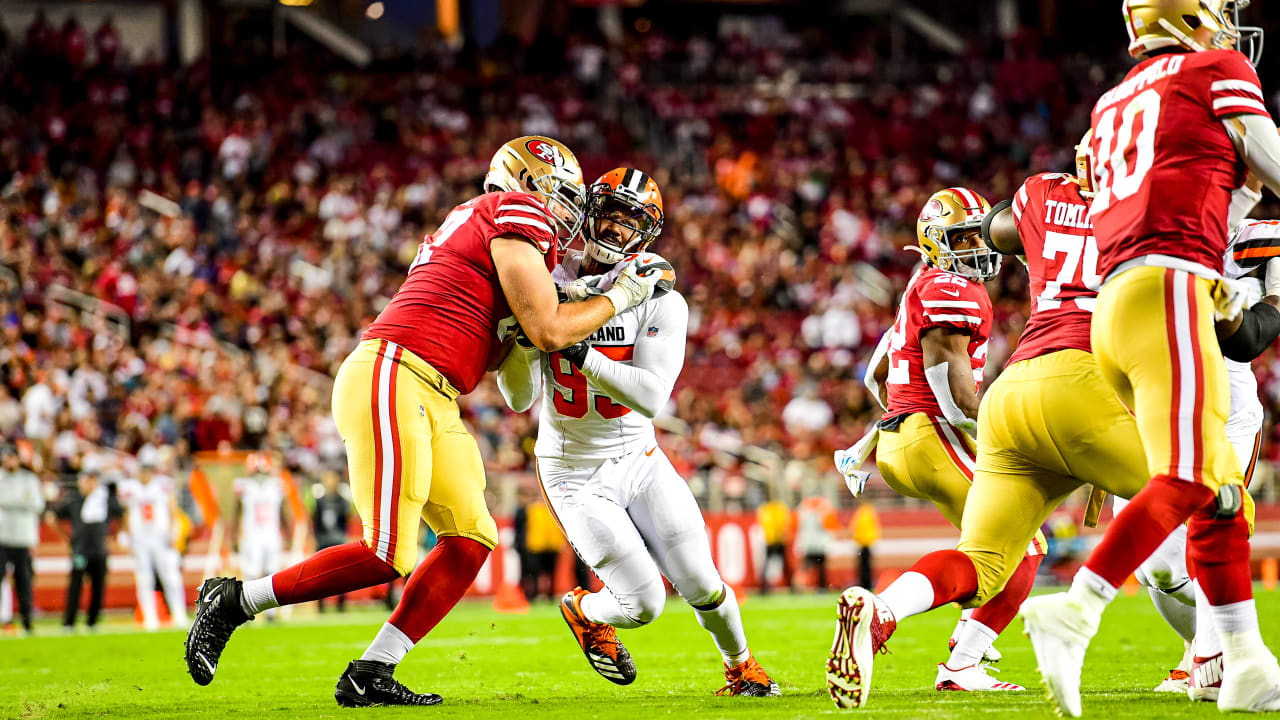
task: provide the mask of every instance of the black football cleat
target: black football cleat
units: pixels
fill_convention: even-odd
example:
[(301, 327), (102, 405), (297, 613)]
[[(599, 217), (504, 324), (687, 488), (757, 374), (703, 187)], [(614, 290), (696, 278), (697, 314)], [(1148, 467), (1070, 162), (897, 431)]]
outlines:
[(238, 578), (208, 578), (202, 585), (197, 598), (194, 619), (188, 631), (185, 646), (185, 656), (188, 672), (196, 683), (202, 686), (210, 684), (216, 671), (220, 656), (233, 631), (240, 625), (253, 619), (241, 607), (242, 583)]
[(410, 690), (392, 677), (396, 665), (375, 661), (353, 660), (339, 678), (334, 695), (339, 705), (349, 708), (377, 706), (428, 706), (441, 704), (443, 700), (441, 696), (429, 693), (418, 694)]

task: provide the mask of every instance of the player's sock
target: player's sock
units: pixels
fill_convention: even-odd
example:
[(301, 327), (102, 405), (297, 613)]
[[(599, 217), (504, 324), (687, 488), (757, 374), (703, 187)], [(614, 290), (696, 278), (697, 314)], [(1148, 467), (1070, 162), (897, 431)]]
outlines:
[(949, 646), (954, 648), (964, 630), (966, 623), (970, 618), (975, 610), (972, 608), (962, 610), (958, 621), (949, 638)]
[(390, 622), (415, 644), (433, 628), (460, 600), (477, 576), (491, 550), (486, 546), (472, 539), (458, 536), (444, 536), (439, 539), (436, 545), (409, 577), (400, 600), (390, 618)]
[(1225, 661), (1229, 667), (1232, 657), (1241, 657), (1265, 649), (1258, 628), (1256, 608), (1253, 600), (1247, 522), (1240, 512), (1231, 518), (1215, 518), (1211, 507), (1198, 512), (1191, 520), (1188, 533), (1189, 559), (1193, 565), (1195, 575), (1203, 591), (1219, 635)]
[(949, 669), (957, 670), (977, 664), (992, 645), (998, 636), (999, 632), (985, 625), (976, 616), (965, 622), (965, 626), (958, 637), (957, 642), (946, 664)]
[(305, 560), (270, 576), (245, 583), (242, 605), (246, 613), (255, 615), (269, 608), (316, 600), (386, 583), (399, 576), (394, 568), (379, 558), (362, 542), (354, 542), (321, 550)]
[(899, 622), (907, 617), (925, 612), (949, 602), (966, 600), (977, 592), (977, 573), (972, 561), (963, 553), (957, 550), (944, 550), (931, 553), (923, 557), (878, 596), (889, 608)]
[(1196, 656), (1203, 658), (1211, 657), (1222, 652), (1221, 642), (1214, 619), (1214, 614), (1210, 609), (1210, 604), (1198, 580), (1193, 580), (1197, 605), (1195, 638), (1194, 642), (1195, 648), (1194, 652)]
[(1214, 493), (1203, 485), (1174, 479), (1166, 475), (1155, 475), (1112, 522), (1099, 545), (1093, 550), (1084, 568), (1114, 588), (1119, 587), (1161, 544), (1173, 529), (1186, 520), (1197, 510), (1214, 500)]
[[(975, 611), (969, 623), (978, 622), (990, 629), (997, 635), (1003, 632), (1016, 616), (1021, 604), (1025, 600), (1034, 584), (1035, 578), (1044, 555), (1025, 555), (1003, 589)], [(949, 665), (953, 668), (964, 667), (955, 665)], [(980, 651), (984, 652), (987, 648), (983, 647)]]
[(399, 663), (407, 653), (414, 646), (414, 642), (390, 622), (386, 622), (382, 626), (375, 638), (363, 654), (360, 659), (376, 661), (395, 665)]
[(1197, 610), (1195, 606), (1186, 605), (1176, 597), (1155, 588), (1147, 588), (1153, 603), (1159, 613), (1170, 627), (1185, 641), (1189, 641), (1195, 638)]
[(728, 667), (736, 667), (750, 656), (741, 619), (739, 606), (733, 589), (726, 584), (718, 601), (707, 605), (694, 606), (696, 618), (701, 626), (711, 634)]

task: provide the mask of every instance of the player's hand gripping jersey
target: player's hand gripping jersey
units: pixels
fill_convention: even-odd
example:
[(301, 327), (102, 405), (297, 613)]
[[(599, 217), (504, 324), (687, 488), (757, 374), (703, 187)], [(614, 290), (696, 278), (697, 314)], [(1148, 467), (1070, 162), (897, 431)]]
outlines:
[(544, 254), (548, 271), (556, 265), (556, 229), (546, 207), (534, 196), (517, 192), (486, 193), (455, 208), (436, 231), (422, 242), (407, 278), (389, 304), (363, 334), (363, 339), (383, 339), (406, 348), (440, 372), (460, 394), (469, 394), (492, 365), (503, 339), (514, 323), (489, 250), (492, 239), (509, 234), (527, 238)]
[(1122, 262), (1149, 255), (1164, 255), (1197, 264), (1212, 273), (1220, 273), (1227, 237), (1225, 221), (1232, 191), (1243, 183), (1246, 169), (1221, 121), (1226, 116), (1244, 114), (1268, 115), (1256, 71), (1243, 54), (1233, 50), (1207, 50), (1202, 52), (1156, 55), (1137, 64), (1122, 83), (1104, 94), (1094, 106), (1092, 117), (1094, 131), (1090, 148), (1096, 175), (1092, 217), (1101, 255), (1101, 273), (1105, 277)]
[(1015, 195), (1012, 210), (1025, 253), (1032, 300), (1031, 313), (1016, 350), (1009, 360), (1009, 364), (1065, 349), (1075, 349), (1090, 352), (1090, 325), (1101, 279), (1098, 269), (1098, 246), (1088, 219), (1090, 202), (1084, 198), (1074, 175), (1045, 173), (1028, 178)]
[(939, 418), (943, 413), (925, 377), (921, 335), (933, 328), (950, 328), (969, 334), (970, 342), (968, 347), (975, 385), (981, 385), (993, 319), (990, 300), (984, 284), (932, 267), (924, 267), (909, 283), (898, 310), (892, 332), (889, 351), (888, 392), (888, 408), (885, 414), (886, 419), (918, 412)]

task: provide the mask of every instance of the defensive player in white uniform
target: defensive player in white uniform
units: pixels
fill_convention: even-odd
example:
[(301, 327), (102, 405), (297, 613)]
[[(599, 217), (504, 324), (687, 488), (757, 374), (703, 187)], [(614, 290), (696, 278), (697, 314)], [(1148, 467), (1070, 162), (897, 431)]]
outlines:
[[(241, 572), (244, 577), (255, 578), (272, 574), (282, 568), (281, 557), (284, 549), (283, 530), (290, 526), (285, 499), (285, 486), (281, 477), (272, 471), (270, 459), (266, 455), (252, 454), (245, 460), (250, 475), (235, 479), (233, 486), (237, 499), (238, 511), (235, 516), (238, 527), (239, 544), (238, 548)], [(268, 611), (268, 618), (274, 617), (274, 608)]]
[[(1230, 412), (1226, 426), (1227, 436), (1237, 454), (1248, 488), (1260, 446), (1264, 413), (1250, 359), (1272, 344), (1280, 325), (1280, 277), (1280, 221), (1240, 219), (1261, 196), (1242, 187), (1233, 198), (1230, 236), (1224, 260), (1224, 275), (1232, 280), (1243, 279), (1249, 283), (1248, 310), (1242, 320), (1255, 326), (1222, 342), (1230, 388)], [(1155, 690), (1162, 692), (1185, 692), (1195, 700), (1216, 701), (1222, 678), (1222, 650), (1210, 613), (1197, 613), (1196, 606), (1209, 607), (1197, 580), (1190, 577), (1186, 562), (1187, 526), (1177, 527), (1151, 557), (1141, 566), (1135, 576), (1149, 592), (1160, 614), (1184, 641), (1185, 653), (1179, 664)], [(1118, 514), (1128, 501), (1117, 497), (1112, 511)], [(1265, 284), (1254, 275), (1265, 265)]]
[(624, 260), (639, 254), (638, 264), (663, 268), (664, 279), (652, 299), (620, 314), (582, 343), (550, 355), (517, 346), (499, 371), (499, 385), (509, 405), (518, 412), (528, 409), (542, 389), (543, 401), (535, 453), (539, 478), (549, 505), (579, 557), (595, 571), (605, 588), (592, 594), (578, 587), (562, 599), (561, 611), (593, 669), (616, 684), (633, 682), (637, 672), (629, 654), (617, 638), (615, 628), (636, 628), (656, 620), (665, 605), (664, 575), (695, 611), (699, 623), (709, 631), (722, 656), (727, 684), (718, 695), (777, 696), (780, 690), (749, 652), (734, 591), (723, 582), (714, 564), (701, 511), (687, 485), (657, 445), (652, 420), (666, 404), (684, 361), (688, 306), (674, 287), (674, 273), (664, 259), (643, 251), (662, 229), (662, 201), (656, 182), (639, 170), (620, 168), (605, 174), (588, 191), (585, 252), (567, 254), (552, 276), (571, 302), (608, 289)]
[(159, 627), (155, 595), (155, 577), (159, 576), (171, 617), (178, 628), (188, 625), (179, 555), (174, 546), (176, 510), (175, 484), (172, 478), (155, 473), (155, 460), (149, 456), (141, 456), (138, 478), (122, 480), (118, 488), (119, 496), (126, 509), (125, 531), (133, 556), (137, 594), (145, 628), (151, 631)]

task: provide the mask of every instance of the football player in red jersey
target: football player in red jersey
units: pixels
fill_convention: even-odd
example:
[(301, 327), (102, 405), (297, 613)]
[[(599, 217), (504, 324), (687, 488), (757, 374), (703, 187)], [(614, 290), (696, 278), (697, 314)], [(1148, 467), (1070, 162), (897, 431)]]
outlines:
[[(986, 200), (968, 188), (948, 188), (932, 195), (919, 216), (916, 231), (927, 264), (909, 283), (890, 334), (885, 358), (871, 361), (884, 375), (886, 413), (863, 448), (837, 453), (837, 467), (850, 475), (876, 442), (878, 467), (886, 483), (899, 494), (931, 500), (951, 523), (960, 528), (978, 459), (972, 436), (977, 435), (978, 390), (983, 374), (992, 319), (991, 303), (983, 282), (998, 273), (1000, 261), (979, 239), (980, 224), (990, 207)], [(869, 693), (873, 656), (892, 633), (898, 619), (930, 609), (933, 592), (906, 575), (878, 597), (868, 589), (853, 587), (844, 592), (838, 606), (839, 625), (827, 667), (828, 692), (839, 707), (862, 707)], [(1044, 551), (1044, 538), (1033, 533), (1021, 540), (1026, 557), (1017, 580), (988, 604), (964, 618), (949, 660), (939, 664), (935, 685), (937, 690), (1018, 691), (1024, 688), (992, 678), (982, 660), (991, 657), (991, 642), (1009, 624), (1029, 591)], [(862, 486), (850, 484), (857, 496)]]
[[(551, 274), (560, 248), (577, 234), (583, 219), (583, 175), (570, 149), (550, 138), (531, 136), (509, 141), (496, 152), (484, 182), (485, 193), (455, 208), (422, 244), (402, 286), (341, 366), (334, 383), (332, 414), (347, 447), (352, 493), (364, 526), (363, 541), (325, 549), (292, 568), (244, 583), (232, 578), (211, 578), (203, 584), (186, 646), (187, 669), (199, 685), (211, 683), (222, 650), (234, 629), (265, 609), (343, 594), (409, 575), (400, 603), (361, 658), (350, 663), (340, 678), (334, 696), (343, 706), (438, 704), (441, 696), (411, 692), (391, 676), (397, 663), (461, 599), (497, 541), (497, 527), (486, 506), (484, 469), (478, 447), (461, 422), (455, 397), (472, 391), (487, 369), (499, 364), (518, 323), (531, 343), (550, 352), (582, 340), (618, 313), (649, 299), (661, 274), (639, 275), (633, 265), (623, 269), (609, 291), (579, 303), (560, 304)], [(415, 570), (419, 519), (425, 520), (440, 540)]]
[(1116, 518), (1066, 593), (1039, 597), (1025, 603), (1021, 612), (1051, 698), (1066, 715), (1081, 714), (1079, 686), (1085, 651), (1117, 589), (1178, 525), (1189, 520), (1189, 558), (1221, 633), (1225, 670), (1218, 701), (1220, 710), (1280, 711), (1280, 666), (1261, 639), (1252, 597), (1247, 523), (1243, 515), (1243, 472), (1225, 431), (1230, 392), (1223, 357), (1215, 336), (1215, 318), (1238, 317), (1243, 297), (1239, 284), (1222, 278), (1230, 193), (1244, 182), (1247, 168), (1272, 189), (1280, 188), (1280, 143), (1251, 60), (1235, 49), (1242, 37), (1232, 0), (1124, 0), (1130, 53), (1140, 61), (1120, 84), (1102, 95), (1093, 108), (1090, 156), (1093, 160), (1095, 197), (1090, 211), (1099, 248), (1099, 272), (1104, 278), (1091, 328), (1091, 346), (1103, 377), (1134, 414), (1146, 454), (1150, 482)]

